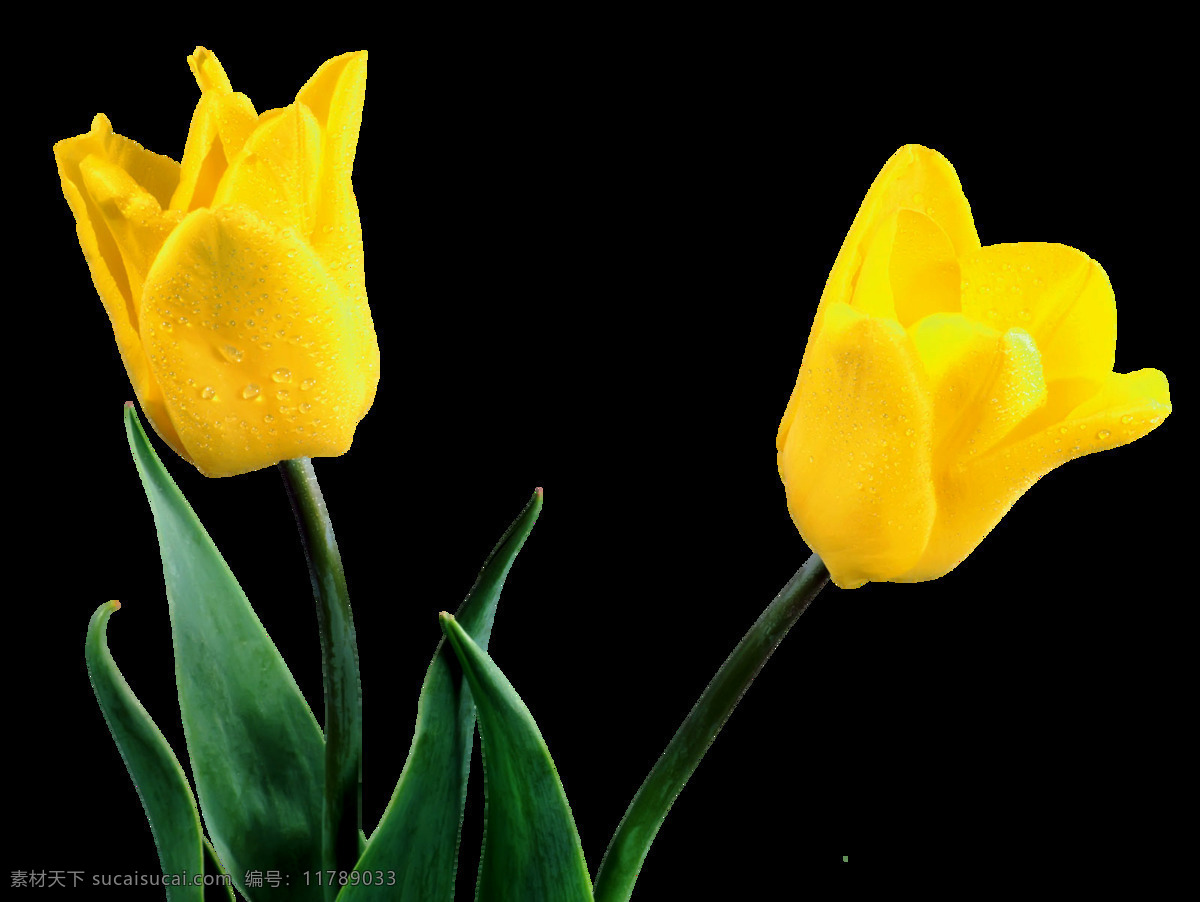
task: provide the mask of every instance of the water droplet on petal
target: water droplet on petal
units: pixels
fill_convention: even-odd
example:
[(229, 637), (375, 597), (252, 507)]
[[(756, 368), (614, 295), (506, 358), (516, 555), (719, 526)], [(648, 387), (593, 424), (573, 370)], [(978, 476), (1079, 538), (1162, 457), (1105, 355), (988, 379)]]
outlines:
[(248, 400), (253, 399), (259, 396), (261, 391), (260, 387), (256, 384), (250, 382), (243, 390), (242, 394), (243, 398)]
[(234, 346), (226, 344), (220, 347), (219, 351), (227, 362), (236, 363), (241, 362), (244, 356), (244, 352)]
[(272, 374), (272, 380), (277, 383), (285, 383), (291, 381), (291, 373), (289, 369), (285, 368), (277, 368)]
[(1096, 438), (1099, 440), (1105, 440), (1111, 435), (1110, 431), (1106, 429), (1103, 429), (1096, 433)]
[(200, 397), (206, 400), (210, 400), (214, 398), (216, 394), (215, 388), (211, 386), (206, 386), (201, 390)]

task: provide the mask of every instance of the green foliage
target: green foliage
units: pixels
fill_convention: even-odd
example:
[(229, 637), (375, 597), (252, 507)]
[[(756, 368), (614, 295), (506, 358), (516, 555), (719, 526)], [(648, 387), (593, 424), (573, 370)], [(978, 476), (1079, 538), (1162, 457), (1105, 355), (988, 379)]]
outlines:
[[(395, 886), (349, 885), (341, 892), (337, 902), (366, 902), (377, 899), (412, 899), (424, 902), (448, 902), (453, 899), (458, 846), (465, 801), (475, 723), (475, 705), (453, 652), (443, 640), (438, 646), (426, 675), (418, 704), (416, 730), (407, 760), (388, 807), (356, 868), (361, 872), (395, 871)], [(533, 527), (542, 506), (542, 493), (538, 490), (495, 547), (457, 613), (462, 625), (480, 647), (487, 648), (501, 589), (513, 562)]]
[(585, 902), (592, 899), (592, 889), (581, 844), (564, 791), (548, 749), (531, 714), (501, 671), (452, 616), (442, 613), (442, 627), (461, 664), (478, 707), (485, 774), (486, 809), (485, 840), (476, 893), (478, 902)]
[[(115, 602), (100, 607), (89, 626), (86, 654), (92, 682), (110, 728), (146, 808), (165, 873), (219, 871), (224, 863), (240, 892), (253, 902), (272, 897), (272, 887), (246, 886), (246, 873), (276, 871), (290, 876), (288, 899), (324, 902), (334, 890), (300, 878), (322, 870), (324, 740), (307, 702), (218, 550), (154, 452), (131, 407), (126, 412), (127, 437), (156, 523), (170, 610), (180, 708), (199, 805), (212, 845), (203, 836), (195, 801), (182, 768), (115, 666), (105, 643), (105, 628)], [(416, 731), (404, 770), (378, 828), (365, 843), (355, 870), (396, 876), (383, 884), (352, 881), (337, 895), (338, 902), (409, 899), (421, 902), (452, 902), (476, 715), (483, 743), (487, 802), (484, 846), (476, 895), (478, 902), (588, 902), (593, 894), (575, 823), (548, 749), (529, 711), (486, 652), (504, 580), (541, 510), (540, 488), (494, 549), (455, 618), (442, 614), (443, 640), (436, 649), (418, 700)], [(170, 889), (168, 902), (203, 902), (202, 888), (189, 886)]]
[[(186, 777), (175, 755), (148, 713), (134, 694), (111, 656), (106, 639), (107, 625), (112, 612), (120, 607), (119, 602), (107, 602), (97, 609), (90, 622), (85, 643), (85, 656), (89, 677), (106, 722), (129, 772), (147, 815), (164, 874), (192, 876), (203, 873), (204, 855), (201, 828), (194, 798)], [(166, 887), (167, 902), (203, 902), (203, 886), (188, 885)]]
[(317, 723), (284, 662), (208, 534), (156, 456), (132, 408), (126, 408), (126, 428), (130, 446), (154, 516), (162, 559), (172, 626), (178, 694), (192, 772), (205, 823), (218, 856), (242, 893), (250, 899), (273, 898), (271, 886), (246, 888), (243, 878), (247, 871), (278, 871), (292, 876), (289, 900), (322, 900), (323, 888), (299, 884), (300, 874), (322, 868), (323, 737)]

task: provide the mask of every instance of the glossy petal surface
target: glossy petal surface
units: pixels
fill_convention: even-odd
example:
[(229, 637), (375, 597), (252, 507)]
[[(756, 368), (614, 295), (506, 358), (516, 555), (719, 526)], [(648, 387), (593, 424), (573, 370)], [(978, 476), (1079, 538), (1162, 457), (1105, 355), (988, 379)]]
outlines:
[(933, 419), (929, 397), (913, 343), (897, 322), (865, 315), (840, 303), (830, 308), (822, 335), (806, 357), (789, 410), (792, 422), (780, 434), (778, 462), (792, 516), (806, 542), (819, 553), (841, 587), (852, 587), (911, 568), (922, 553), (936, 513), (929, 458)]

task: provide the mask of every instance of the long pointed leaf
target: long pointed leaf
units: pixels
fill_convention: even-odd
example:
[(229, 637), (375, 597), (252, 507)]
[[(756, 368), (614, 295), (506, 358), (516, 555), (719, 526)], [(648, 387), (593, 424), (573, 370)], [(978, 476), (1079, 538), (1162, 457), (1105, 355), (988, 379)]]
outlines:
[[(85, 644), (85, 658), (90, 679), (104, 717), (145, 809), (164, 874), (192, 876), (203, 873), (204, 862), (202, 832), (194, 798), (183, 770), (165, 738), (127, 683), (107, 647), (106, 634), (108, 619), (121, 603), (112, 601), (100, 606), (91, 618)], [(168, 902), (203, 902), (203, 886), (185, 884), (165, 887)]]
[(162, 558), (171, 618), (180, 709), (201, 811), (216, 851), (240, 891), (252, 900), (273, 898), (271, 885), (247, 887), (246, 873), (276, 871), (290, 876), (289, 899), (321, 901), (324, 888), (303, 883), (301, 874), (322, 868), (323, 737), (310, 709), (280, 655), (212, 541), (155, 454), (132, 408), (127, 406), (125, 421), (130, 447), (154, 515)]
[(486, 832), (476, 894), (477, 902), (591, 902), (593, 895), (582, 847), (564, 791), (548, 749), (527, 707), (495, 664), (450, 615), (443, 613), (440, 618), (444, 631), (461, 664), (477, 704), (486, 780)]
[[(442, 639), (426, 674), (418, 704), (416, 729), (410, 751), (393, 796), (357, 867), (361, 874), (374, 871), (395, 872), (395, 885), (348, 885), (338, 897), (338, 902), (365, 902), (376, 899), (412, 899), (424, 902), (450, 902), (453, 898), (458, 845), (465, 801), (475, 723), (475, 705), (454, 654)], [(542, 491), (538, 490), (492, 551), (457, 614), (464, 630), (484, 649), (488, 644), (500, 593), (510, 567), (532, 529), (542, 506)]]

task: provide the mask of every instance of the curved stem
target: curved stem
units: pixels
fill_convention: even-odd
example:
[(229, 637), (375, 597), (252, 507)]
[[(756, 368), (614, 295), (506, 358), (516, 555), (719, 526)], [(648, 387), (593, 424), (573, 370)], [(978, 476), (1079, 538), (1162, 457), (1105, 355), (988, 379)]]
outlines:
[(635, 795), (613, 837), (598, 870), (594, 888), (595, 902), (628, 902), (635, 881), (652, 842), (677, 797), (738, 702), (776, 647), (830, 577), (821, 559), (814, 553), (769, 605), (719, 669)]
[(325, 708), (325, 868), (350, 872), (358, 860), (361, 819), (361, 787), (362, 709), (358, 654), (354, 626), (342, 562), (328, 511), (310, 459), (302, 458), (283, 461), (279, 465), (303, 543), (316, 604), (320, 634)]

